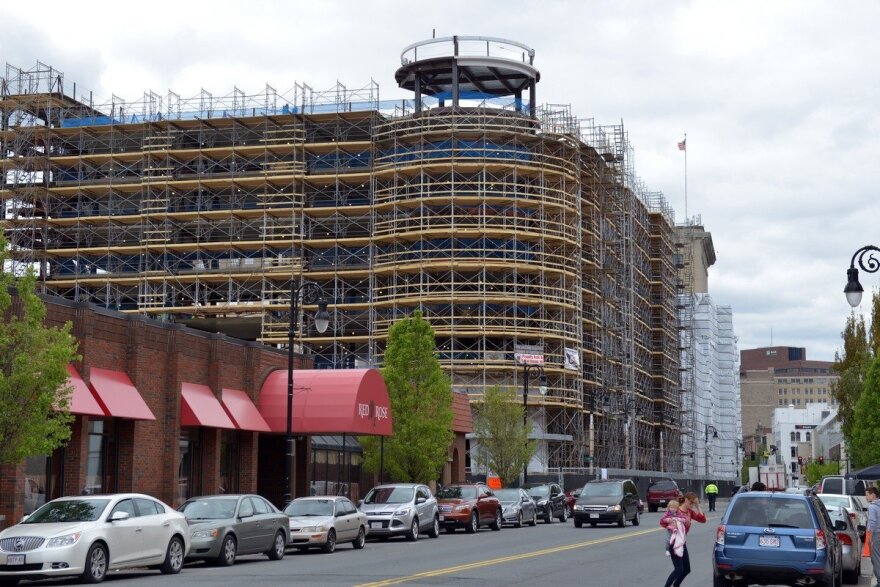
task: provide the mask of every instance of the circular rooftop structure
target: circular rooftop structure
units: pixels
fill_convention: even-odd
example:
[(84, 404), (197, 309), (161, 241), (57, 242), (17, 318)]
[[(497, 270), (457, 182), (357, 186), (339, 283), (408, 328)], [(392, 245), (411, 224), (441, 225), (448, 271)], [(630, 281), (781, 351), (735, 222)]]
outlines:
[(523, 92), (530, 91), (529, 102), (534, 103), (534, 86), (540, 79), (540, 72), (533, 66), (535, 51), (526, 45), (502, 38), (475, 36), (451, 36), (420, 41), (405, 48), (401, 55), (401, 67), (394, 73), (398, 86), (415, 92), (418, 100), (422, 95), (433, 96), (441, 100), (451, 98), (455, 107), (460, 99), (511, 96), (522, 97)]

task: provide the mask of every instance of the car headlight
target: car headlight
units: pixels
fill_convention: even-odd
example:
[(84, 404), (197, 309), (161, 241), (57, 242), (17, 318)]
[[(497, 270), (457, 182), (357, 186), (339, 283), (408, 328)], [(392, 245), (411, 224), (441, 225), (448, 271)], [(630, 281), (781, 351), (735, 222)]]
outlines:
[(579, 511), (583, 509), (583, 506), (575, 504), (573, 508), (575, 511)]
[(82, 532), (76, 532), (74, 533), (49, 539), (46, 544), (46, 548), (59, 547), (64, 547), (73, 545), (77, 543), (81, 537)]
[(394, 512), (394, 516), (399, 516), (397, 517), (409, 515), (413, 508), (409, 507), (405, 507), (399, 509)]
[(313, 533), (322, 532), (326, 531), (324, 526), (311, 526), (309, 527), (305, 527), (300, 530), (301, 532), (308, 533)]
[(462, 512), (467, 511), (471, 509), (471, 506), (467, 505), (457, 505), (455, 509), (456, 511), (460, 511)]
[(219, 534), (219, 529), (207, 529), (205, 530), (197, 530), (192, 532), (191, 537), (194, 538), (216, 538)]
[(619, 505), (613, 505), (615, 506), (610, 506), (608, 507), (608, 511), (611, 511), (618, 512), (621, 510), (621, 506)]

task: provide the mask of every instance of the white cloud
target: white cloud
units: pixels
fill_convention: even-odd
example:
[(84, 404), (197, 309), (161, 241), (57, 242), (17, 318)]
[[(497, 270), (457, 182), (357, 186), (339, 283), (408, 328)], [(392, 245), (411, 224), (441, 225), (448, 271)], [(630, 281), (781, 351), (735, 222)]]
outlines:
[[(636, 154), (636, 170), (650, 190), (663, 191), (681, 220), (684, 216), (684, 160), (675, 143), (688, 133), (688, 215), (700, 215), (716, 246), (719, 261), (710, 271), (710, 290), (717, 303), (731, 303), (741, 348), (769, 344), (771, 327), (775, 343), (807, 347), (810, 358), (831, 359), (849, 309), (841, 292), (851, 254), (862, 244), (879, 244), (880, 104), (880, 38), (876, 34), (880, 3), (862, 0), (841, 4), (814, 0), (715, 2), (710, 0), (493, 2), (452, 0), (437, 6), (387, 0), (372, 2), (154, 2), (141, 6), (99, 1), (74, 11), (68, 3), (52, 0), (35, 9), (24, 2), (0, 7), (0, 59), (27, 68), (39, 59), (65, 71), (65, 81), (107, 99), (112, 93), (135, 102), (149, 89), (165, 97), (170, 88), (186, 99), (204, 88), (220, 97), (236, 87), (255, 94), (269, 84), (282, 93), (299, 81), (321, 90), (339, 82), (359, 88), (376, 79), (382, 99), (406, 96), (393, 83), (401, 49), (414, 41), (450, 34), (500, 36), (520, 41), (536, 49), (536, 65), (543, 73), (537, 96), (541, 102), (570, 103), (577, 115), (606, 125), (625, 121)], [(862, 275), (866, 290), (880, 282), (879, 275)]]

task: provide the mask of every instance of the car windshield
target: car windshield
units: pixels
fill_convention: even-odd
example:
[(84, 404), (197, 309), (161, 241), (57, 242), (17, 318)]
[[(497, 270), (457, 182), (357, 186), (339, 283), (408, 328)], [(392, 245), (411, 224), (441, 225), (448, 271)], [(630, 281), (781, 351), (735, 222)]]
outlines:
[(619, 483), (587, 483), (581, 491), (581, 497), (612, 497), (620, 495), (621, 491)]
[(28, 524), (70, 522), (84, 522), (97, 520), (101, 515), (109, 503), (110, 499), (78, 499), (76, 500), (69, 500), (55, 501), (45, 504), (30, 515), (23, 523)]
[(237, 498), (219, 498), (217, 499), (196, 499), (188, 501), (182, 505), (179, 509), (189, 520), (202, 520), (229, 519), (234, 517), (237, 503)]
[(477, 491), (476, 487), (448, 486), (441, 489), (435, 494), (438, 499), (477, 499)]
[(293, 501), (285, 508), (284, 513), (290, 516), (316, 516), (325, 517), (334, 515), (334, 500), (328, 499), (303, 499)]
[(734, 502), (727, 523), (733, 525), (767, 527), (814, 528), (813, 520), (806, 500), (787, 498), (754, 497), (756, 498), (741, 498)]
[(538, 487), (529, 488), (528, 493), (533, 497), (545, 497), (549, 495), (550, 490), (548, 486), (536, 486)]
[(390, 504), (407, 503), (413, 501), (414, 489), (411, 487), (379, 487), (371, 490), (364, 499), (364, 504)]
[(845, 507), (846, 508), (850, 507), (849, 498), (841, 496), (835, 496), (824, 494), (819, 494), (818, 496), (822, 502), (829, 506)]
[(672, 491), (676, 489), (676, 485), (671, 481), (660, 481), (655, 483), (649, 487), (650, 490), (661, 491)]
[(499, 489), (494, 492), (496, 496), (500, 501), (507, 502), (520, 501), (520, 490), (516, 489)]

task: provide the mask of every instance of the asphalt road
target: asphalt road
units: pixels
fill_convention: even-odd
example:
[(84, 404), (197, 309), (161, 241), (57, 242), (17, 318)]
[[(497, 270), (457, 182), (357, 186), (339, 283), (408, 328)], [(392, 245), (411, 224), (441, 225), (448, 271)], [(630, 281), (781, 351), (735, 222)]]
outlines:
[[(575, 528), (571, 522), (516, 529), (508, 527), (499, 532), (483, 529), (473, 536), (460, 531), (451, 535), (443, 533), (437, 540), (423, 537), (413, 544), (401, 539), (369, 541), (363, 550), (356, 551), (349, 545), (339, 545), (333, 554), (289, 552), (282, 561), (274, 562), (263, 556), (242, 556), (233, 567), (221, 568), (197, 563), (187, 564), (180, 575), (164, 577), (155, 571), (126, 571), (109, 574), (106, 584), (119, 587), (164, 586), (222, 586), (299, 584), (313, 586), (345, 586), (376, 587), (388, 585), (542, 585), (556, 587), (571, 585), (604, 587), (644, 585), (662, 585), (672, 568), (669, 558), (664, 555), (664, 533), (658, 524), (660, 513), (645, 513), (640, 526), (620, 528), (608, 526)], [(720, 502), (718, 512), (711, 513), (707, 524), (693, 524), (688, 540), (692, 572), (683, 585), (704, 587), (712, 584), (711, 552), (718, 520), (725, 502)], [(68, 585), (75, 581), (42, 581), (23, 585)], [(863, 559), (863, 575), (870, 573), (870, 561)], [(859, 585), (870, 585), (869, 577), (863, 576)]]

